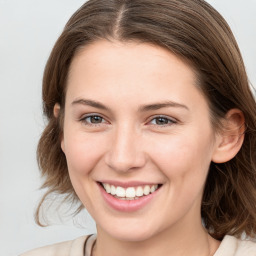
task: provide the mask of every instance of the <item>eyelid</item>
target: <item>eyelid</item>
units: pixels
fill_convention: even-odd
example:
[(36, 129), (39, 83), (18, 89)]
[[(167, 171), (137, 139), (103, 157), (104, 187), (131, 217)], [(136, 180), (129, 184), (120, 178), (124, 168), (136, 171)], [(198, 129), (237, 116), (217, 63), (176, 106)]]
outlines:
[[(148, 119), (150, 120), (145, 123), (151, 125), (153, 126), (162, 127), (170, 126), (175, 124), (178, 123), (178, 120), (175, 118), (169, 116), (163, 115), (156, 115), (152, 116)], [(161, 125), (155, 124), (151, 124), (151, 123), (154, 119), (158, 119), (156, 118), (160, 118), (167, 119), (169, 122), (170, 120), (170, 123)]]
[[(149, 117), (145, 124), (159, 127), (164, 127), (173, 125), (179, 122), (177, 119), (169, 116), (158, 114), (160, 115), (156, 115)], [(77, 120), (79, 121), (86, 124), (87, 125), (96, 126), (101, 125), (110, 124), (110, 123), (104, 115), (97, 113), (87, 113), (89, 114), (85, 114), (80, 118)], [(168, 120), (169, 123), (161, 125), (159, 124), (154, 124), (150, 123), (155, 119), (158, 119), (156, 118), (162, 118)], [(94, 117), (94, 116), (102, 118), (102, 122), (100, 123), (93, 123), (86, 121), (87, 118)]]
[[(82, 116), (82, 117), (77, 120), (84, 123), (87, 125), (95, 126), (109, 123), (107, 119), (101, 114), (97, 113), (89, 113)], [(87, 118), (91, 118), (89, 117), (98, 117), (102, 118), (103, 122), (99, 123), (91, 123), (86, 121)]]

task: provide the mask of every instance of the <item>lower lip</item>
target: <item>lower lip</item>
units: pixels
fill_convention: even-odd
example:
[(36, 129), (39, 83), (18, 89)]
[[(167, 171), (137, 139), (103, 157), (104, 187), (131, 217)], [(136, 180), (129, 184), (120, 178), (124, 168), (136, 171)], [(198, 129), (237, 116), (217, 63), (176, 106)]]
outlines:
[(124, 200), (116, 198), (110, 194), (107, 193), (103, 187), (99, 184), (98, 184), (103, 197), (109, 206), (114, 209), (118, 211), (125, 212), (132, 212), (137, 211), (144, 207), (145, 206), (150, 203), (150, 202), (155, 196), (158, 193), (159, 189), (154, 192), (154, 193), (144, 196), (140, 197), (139, 199), (131, 200)]

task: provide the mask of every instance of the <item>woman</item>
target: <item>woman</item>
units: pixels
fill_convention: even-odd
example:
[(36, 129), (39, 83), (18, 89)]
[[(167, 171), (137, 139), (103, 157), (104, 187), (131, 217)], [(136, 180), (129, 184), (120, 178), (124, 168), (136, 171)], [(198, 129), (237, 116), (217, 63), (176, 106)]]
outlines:
[(229, 26), (216, 10), (202, 0), (89, 0), (72, 16), (54, 47), (45, 69), (43, 84), (43, 96), (44, 112), (49, 122), (41, 138), (38, 148), (38, 161), (45, 180), (44, 186), (49, 189), (38, 208), (37, 219), (39, 224), (39, 211), (45, 198), (52, 193), (66, 194), (68, 200), (78, 200), (90, 213), (97, 224), (97, 235), (79, 238), (72, 241), (37, 249), (25, 255), (89, 255), (93, 256), (106, 255), (197, 255), (207, 256), (256, 255), (256, 246), (254, 242), (240, 239), (243, 233), (253, 238), (256, 231), (256, 135), (256, 104), (249, 86), (241, 55)]

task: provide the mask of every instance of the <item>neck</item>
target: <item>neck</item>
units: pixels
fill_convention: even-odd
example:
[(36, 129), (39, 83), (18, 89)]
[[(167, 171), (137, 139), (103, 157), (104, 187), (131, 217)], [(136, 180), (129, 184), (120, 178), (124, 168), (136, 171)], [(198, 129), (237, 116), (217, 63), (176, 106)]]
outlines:
[(97, 241), (93, 251), (93, 256), (105, 256), (109, 255), (116, 256), (131, 256), (129, 255), (138, 256), (150, 256), (157, 255), (162, 256), (166, 255), (177, 256), (212, 256), (219, 246), (219, 242), (209, 236), (201, 224), (201, 219), (199, 226), (194, 225), (182, 226), (186, 228), (181, 229), (180, 227), (173, 227), (170, 229), (166, 229), (147, 239), (142, 241), (124, 241), (110, 236), (98, 227)]

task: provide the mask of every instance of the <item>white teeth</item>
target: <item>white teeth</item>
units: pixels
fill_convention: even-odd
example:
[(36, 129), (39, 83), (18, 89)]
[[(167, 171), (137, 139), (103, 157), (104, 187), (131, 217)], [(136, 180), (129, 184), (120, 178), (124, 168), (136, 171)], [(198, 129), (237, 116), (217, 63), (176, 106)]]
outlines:
[(115, 195), (117, 195), (119, 197), (125, 197), (126, 193), (125, 189), (119, 186), (118, 186), (115, 191)]
[(125, 192), (126, 196), (126, 197), (131, 198), (135, 197), (136, 195), (135, 188), (133, 187), (128, 187), (126, 190), (126, 194)]
[(158, 185), (153, 185), (152, 187), (151, 185), (150, 192), (153, 193), (158, 187)]
[(106, 192), (109, 193), (111, 192), (111, 186), (109, 184), (105, 184), (104, 189), (105, 187)]
[(139, 196), (137, 197), (143, 196), (143, 188), (140, 186), (136, 188), (136, 196)]
[(144, 191), (144, 195), (148, 195), (150, 192), (150, 188), (147, 184), (144, 188), (143, 193)]
[(111, 184), (111, 189), (110, 193), (113, 195), (115, 195), (116, 188), (112, 185)]
[(106, 184), (108, 183), (104, 183), (102, 184), (106, 192), (115, 196), (118, 198), (126, 200), (134, 200), (139, 198), (137, 197), (140, 197), (148, 195), (151, 193), (153, 193), (157, 190), (158, 186), (159, 185), (149, 185), (134, 187), (129, 187), (125, 189), (125, 188), (119, 186), (115, 187), (114, 185)]

